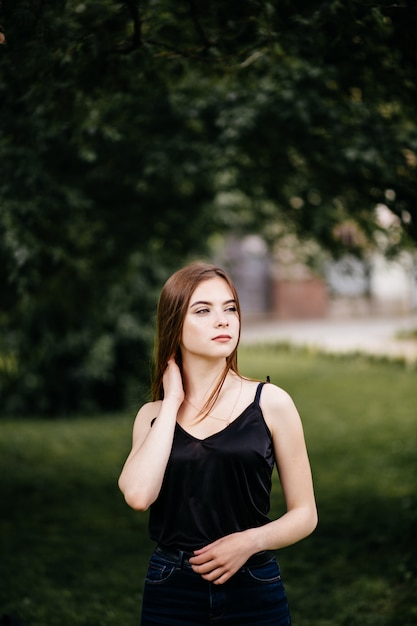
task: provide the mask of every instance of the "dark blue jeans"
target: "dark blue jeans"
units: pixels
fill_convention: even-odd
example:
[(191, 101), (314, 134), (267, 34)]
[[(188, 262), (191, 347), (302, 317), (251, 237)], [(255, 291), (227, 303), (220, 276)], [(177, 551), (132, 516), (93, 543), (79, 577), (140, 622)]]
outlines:
[(290, 626), (291, 622), (286, 595), (281, 578), (279, 566), (275, 558), (264, 565), (256, 567), (243, 567), (230, 579), (225, 584), (215, 585), (203, 579), (200, 575), (195, 573), (188, 562), (182, 563), (155, 551), (151, 558), (145, 582), (142, 609), (142, 617), (141, 626), (206, 626), (210, 625), (233, 626)]

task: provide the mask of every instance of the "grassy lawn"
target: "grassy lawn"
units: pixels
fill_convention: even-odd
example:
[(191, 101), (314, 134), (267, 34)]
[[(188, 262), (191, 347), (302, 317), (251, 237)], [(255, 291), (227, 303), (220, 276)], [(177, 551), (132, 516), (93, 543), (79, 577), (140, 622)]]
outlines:
[[(411, 626), (417, 624), (417, 419), (417, 371), (398, 363), (375, 361), (360, 357), (325, 357), (315, 353), (274, 347), (242, 348), (240, 366), (245, 374), (263, 379), (267, 376), (291, 393), (302, 415), (314, 476), (321, 523), (314, 535), (299, 544), (281, 551), (279, 557), (292, 609), (294, 626)], [(18, 615), (24, 626), (132, 626), (139, 623), (142, 582), (151, 545), (147, 537), (147, 516), (129, 510), (117, 489), (117, 478), (130, 445), (134, 409), (129, 415), (67, 419), (0, 421), (0, 614)], [(276, 484), (273, 514), (279, 514), (283, 504)]]

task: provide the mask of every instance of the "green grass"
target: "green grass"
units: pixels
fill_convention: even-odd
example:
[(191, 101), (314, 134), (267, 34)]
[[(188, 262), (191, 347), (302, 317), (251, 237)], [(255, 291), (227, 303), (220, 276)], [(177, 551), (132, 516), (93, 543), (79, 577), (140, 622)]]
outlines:
[[(417, 623), (417, 558), (416, 549), (417, 511), (417, 427), (416, 418), (417, 396), (416, 371), (404, 365), (359, 357), (329, 357), (311, 352), (273, 347), (241, 348), (240, 368), (244, 374), (264, 379), (266, 375), (292, 394), (302, 416), (313, 470), (320, 517), (319, 527), (311, 537), (278, 553), (296, 626), (411, 626)], [(128, 509), (117, 489), (117, 478), (130, 444), (133, 415), (125, 415), (54, 420), (1, 420), (0, 427), (0, 614), (17, 614), (25, 626), (132, 626), (139, 623), (142, 584), (151, 545), (147, 537), (147, 516)], [(274, 489), (273, 515), (283, 508), (277, 483)]]
[(414, 329), (404, 330), (398, 332), (396, 336), (398, 339), (413, 340), (417, 340), (417, 328)]

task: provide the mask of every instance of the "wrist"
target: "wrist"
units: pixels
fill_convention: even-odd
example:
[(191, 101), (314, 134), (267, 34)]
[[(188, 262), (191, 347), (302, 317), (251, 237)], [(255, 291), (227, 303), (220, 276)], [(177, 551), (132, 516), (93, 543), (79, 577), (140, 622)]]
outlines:
[(166, 407), (178, 411), (183, 401), (183, 398), (179, 395), (172, 394), (164, 397), (162, 401), (162, 407)]
[(262, 551), (266, 549), (263, 539), (262, 527), (254, 527), (256, 528), (251, 528), (245, 531), (247, 535), (248, 542), (252, 549), (252, 555)]

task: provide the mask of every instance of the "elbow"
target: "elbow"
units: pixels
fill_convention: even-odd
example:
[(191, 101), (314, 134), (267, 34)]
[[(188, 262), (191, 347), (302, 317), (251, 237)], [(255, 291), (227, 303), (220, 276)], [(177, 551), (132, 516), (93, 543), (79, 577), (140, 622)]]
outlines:
[(312, 534), (315, 530), (318, 524), (318, 514), (316, 506), (309, 506), (305, 507), (301, 513), (299, 531), (300, 531), (299, 540), (305, 539)]
[(136, 494), (124, 494), (125, 502), (134, 510), (143, 512), (147, 511), (152, 503), (142, 498)]
[(152, 504), (153, 500), (144, 493), (139, 490), (130, 488), (124, 485), (123, 481), (119, 480), (118, 486), (121, 491), (128, 506), (137, 511), (147, 511)]
[(316, 507), (313, 507), (310, 512), (308, 518), (306, 531), (307, 529), (307, 536), (313, 533), (314, 532), (318, 525), (318, 512)]

